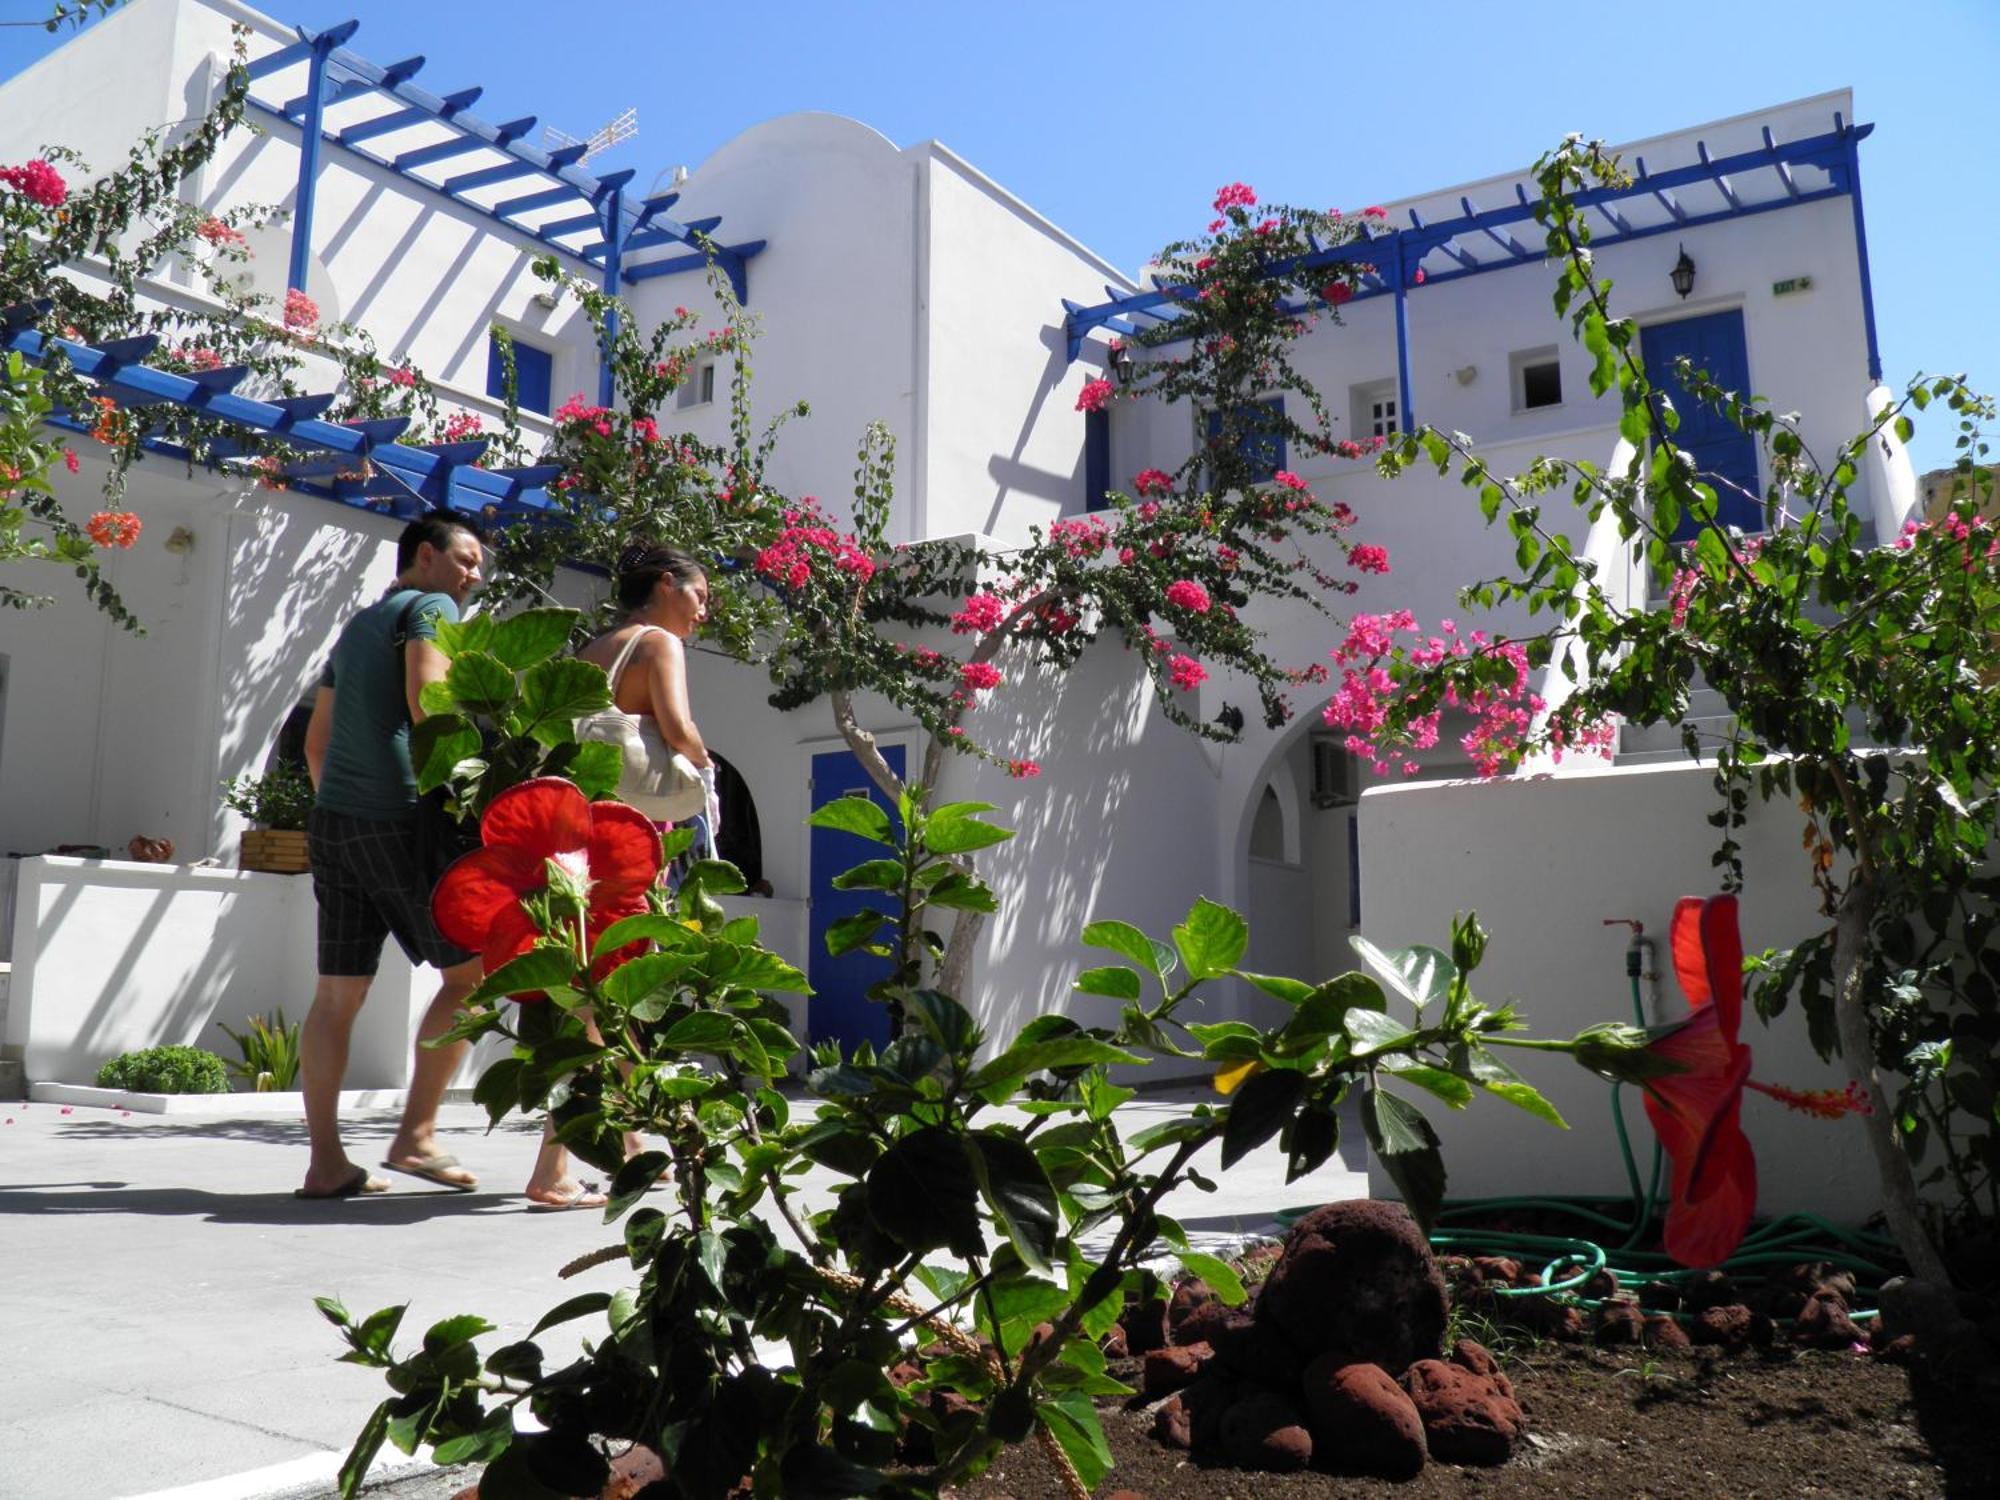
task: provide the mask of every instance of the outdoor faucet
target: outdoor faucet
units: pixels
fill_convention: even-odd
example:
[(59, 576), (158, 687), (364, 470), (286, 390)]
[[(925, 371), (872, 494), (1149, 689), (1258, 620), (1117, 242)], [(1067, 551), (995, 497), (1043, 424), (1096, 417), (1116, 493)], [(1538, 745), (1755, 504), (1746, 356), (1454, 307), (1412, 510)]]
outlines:
[(1656, 1025), (1663, 1019), (1661, 1012), (1662, 1004), (1656, 960), (1656, 941), (1645, 934), (1643, 921), (1631, 918), (1603, 918), (1602, 926), (1625, 925), (1631, 929), (1631, 936), (1625, 951), (1625, 970), (1628, 977), (1636, 983), (1643, 980), (1647, 1011)]

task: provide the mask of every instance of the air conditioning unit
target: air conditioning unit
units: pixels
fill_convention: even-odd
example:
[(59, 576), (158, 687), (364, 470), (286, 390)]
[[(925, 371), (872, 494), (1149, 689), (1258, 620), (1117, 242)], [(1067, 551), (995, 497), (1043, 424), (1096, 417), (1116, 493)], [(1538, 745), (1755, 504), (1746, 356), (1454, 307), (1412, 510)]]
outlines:
[(1314, 738), (1311, 742), (1311, 799), (1314, 806), (1323, 810), (1356, 804), (1360, 789), (1359, 762), (1339, 741), (1328, 738)]

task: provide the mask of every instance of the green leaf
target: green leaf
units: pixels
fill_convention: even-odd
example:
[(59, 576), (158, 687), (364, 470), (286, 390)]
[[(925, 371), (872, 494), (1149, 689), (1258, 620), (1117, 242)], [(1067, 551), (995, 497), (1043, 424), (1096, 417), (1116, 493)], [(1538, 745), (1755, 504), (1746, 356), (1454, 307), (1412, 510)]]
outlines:
[(1247, 1293), (1235, 1269), (1227, 1262), (1216, 1256), (1200, 1252), (1182, 1251), (1179, 1255), (1180, 1262), (1189, 1272), (1205, 1281), (1216, 1293), (1218, 1298), (1225, 1306), (1234, 1307), (1242, 1305), (1247, 1299)]
[(829, 956), (838, 957), (870, 943), (887, 918), (885, 914), (871, 907), (867, 907), (856, 913), (830, 924), (823, 937)]
[(581, 615), (578, 611), (561, 608), (538, 607), (525, 610), (499, 621), (492, 633), (491, 644), (484, 647), (513, 671), (522, 671), (554, 656), (565, 648)]
[(540, 662), (526, 671), (521, 681), (521, 710), (526, 719), (525, 732), (547, 747), (574, 740), (574, 719), (611, 705), (606, 676), (601, 668), (576, 658), (563, 657)]
[(664, 948), (697, 948), (705, 945), (701, 936), (693, 932), (679, 919), (651, 912), (646, 912), (617, 921), (603, 931), (593, 946), (592, 955), (594, 960), (618, 948), (632, 943), (646, 941), (657, 943)]
[(1083, 944), (1116, 952), (1137, 964), (1143, 971), (1159, 976), (1162, 972), (1154, 942), (1137, 928), (1121, 921), (1103, 920), (1090, 923), (1082, 931), (1080, 940)]
[(497, 720), (503, 718), (512, 706), (516, 696), (515, 674), (498, 659), (483, 652), (467, 652), (459, 655), (452, 660), (444, 680), (448, 691), (461, 711)]
[(1349, 936), (1350, 946), (1395, 992), (1402, 995), (1421, 1011), (1428, 1003), (1446, 998), (1458, 974), (1457, 968), (1448, 956), (1432, 947), (1418, 946), (1392, 951), (1383, 950), (1358, 933)]
[(1108, 997), (1121, 1000), (1137, 1000), (1141, 993), (1141, 982), (1138, 974), (1122, 964), (1088, 969), (1080, 973), (1074, 982), (1074, 989), (1081, 993)]
[(939, 991), (923, 989), (906, 992), (903, 999), (907, 1014), (915, 1019), (925, 1032), (949, 1053), (955, 1056), (971, 1052), (980, 1042), (980, 1030), (970, 1012), (954, 998)]
[(882, 1230), (913, 1254), (947, 1247), (962, 1258), (983, 1255), (985, 1247), (977, 1211), (977, 1187), (960, 1138), (947, 1128), (932, 1126), (915, 1131), (896, 1142), (871, 1167), (866, 1178), (868, 1212)]
[(676, 1021), (659, 1040), (659, 1044), (676, 1050), (697, 1051), (726, 1051), (739, 1037), (739, 1024), (734, 1017), (713, 1011), (697, 1011)]
[(1567, 1122), (1547, 1099), (1525, 1081), (1488, 1080), (1480, 1078), (1478, 1086), (1495, 1096), (1559, 1128), (1568, 1129)]
[(1090, 1395), (1080, 1390), (1071, 1390), (1041, 1403), (1036, 1409), (1038, 1419), (1051, 1433), (1076, 1470), (1086, 1492), (1094, 1492), (1113, 1467), (1113, 1459)]
[(1038, 1273), (1046, 1273), (1057, 1243), (1058, 1209), (1056, 1192), (1034, 1151), (1020, 1139), (987, 1129), (970, 1137), (972, 1165), (988, 1203), (1028, 1268)]
[(1197, 900), (1185, 922), (1174, 929), (1173, 940), (1191, 980), (1203, 980), (1227, 973), (1240, 961), (1247, 946), (1248, 928), (1242, 917), (1232, 910), (1204, 897)]
[(1398, 1058), (1385, 1061), (1383, 1066), (1398, 1078), (1422, 1088), (1442, 1100), (1451, 1108), (1464, 1108), (1473, 1098), (1473, 1086), (1454, 1073), (1427, 1065)]
[(1255, 1074), (1240, 1086), (1230, 1106), (1222, 1138), (1221, 1164), (1225, 1171), (1275, 1134), (1289, 1121), (1309, 1082), (1303, 1073), (1287, 1069), (1268, 1069)]
[(1368, 1141), (1420, 1227), (1428, 1234), (1443, 1199), (1446, 1174), (1436, 1133), (1422, 1113), (1407, 1102), (1380, 1089), (1369, 1089), (1364, 1096), (1362, 1118)]
[(456, 712), (432, 713), (410, 729), (410, 752), (419, 792), (428, 792), (444, 784), (462, 761), (480, 755), (482, 742), (478, 728), (469, 720)]
[(1018, 1080), (1034, 1072), (1107, 1063), (1137, 1063), (1143, 1060), (1137, 1055), (1095, 1037), (1073, 1035), (1016, 1044), (992, 1059), (969, 1080), (968, 1087), (975, 1091), (983, 1091), (1004, 1080)]
[(966, 853), (1012, 839), (1015, 831), (968, 816), (941, 818), (934, 814), (925, 826), (924, 845), (933, 854), (949, 856)]
[(1286, 1180), (1288, 1184), (1316, 1170), (1330, 1157), (1338, 1146), (1340, 1133), (1339, 1117), (1329, 1108), (1312, 1107), (1296, 1115), (1280, 1140), (1288, 1154)]
[(1361, 1010), (1379, 1013), (1386, 1011), (1387, 999), (1380, 986), (1365, 974), (1350, 971), (1317, 987), (1303, 1003), (1283, 1034), (1288, 1039), (1328, 1036), (1343, 1029), (1344, 1020), (1350, 1011)]
[(519, 994), (541, 992), (569, 986), (576, 976), (576, 957), (566, 946), (552, 944), (535, 948), (505, 964), (484, 979), (465, 1003), (469, 1006), (482, 1005), (494, 999)]
[(699, 954), (687, 952), (656, 952), (635, 956), (607, 974), (601, 986), (606, 997), (622, 1007), (630, 1008), (644, 997), (670, 984), (698, 961)]
[(575, 745), (564, 772), (578, 787), (589, 801), (606, 800), (613, 796), (622, 778), (624, 766), (622, 749), (619, 745), (600, 741), (590, 741)]
[(831, 800), (813, 812), (808, 819), (809, 826), (850, 833), (892, 847), (897, 843), (887, 813), (866, 796), (851, 794)]
[(433, 644), (449, 659), (467, 651), (489, 651), (496, 629), (496, 621), (492, 615), (482, 613), (453, 622), (438, 620)]
[(840, 890), (868, 889), (892, 892), (900, 890), (906, 877), (906, 868), (899, 859), (877, 859), (864, 862), (834, 877), (831, 885)]
[(998, 911), (998, 903), (990, 889), (976, 877), (957, 872), (952, 872), (934, 884), (924, 896), (926, 905), (943, 908), (993, 913)]
[(342, 1500), (350, 1500), (357, 1495), (369, 1469), (386, 1438), (391, 1409), (395, 1403), (392, 1398), (381, 1403), (371, 1412), (338, 1471), (337, 1482)]
[(588, 1292), (567, 1300), (545, 1313), (530, 1331), (529, 1338), (535, 1338), (551, 1327), (605, 1310), (611, 1305), (611, 1294), (604, 1292)]
[(1315, 987), (1307, 982), (1288, 977), (1265, 975), (1239, 969), (1232, 971), (1235, 977), (1245, 980), (1264, 993), (1292, 1005), (1299, 1005), (1315, 992)]
[(455, 1345), (495, 1330), (495, 1326), (477, 1315), (465, 1314), (446, 1319), (432, 1325), (423, 1336), (423, 1347), (426, 1353), (436, 1355)]
[(1417, 1034), (1411, 1027), (1381, 1012), (1363, 1009), (1351, 1009), (1343, 1017), (1342, 1026), (1353, 1041), (1351, 1055), (1358, 1057), (1367, 1056), (1399, 1045)]

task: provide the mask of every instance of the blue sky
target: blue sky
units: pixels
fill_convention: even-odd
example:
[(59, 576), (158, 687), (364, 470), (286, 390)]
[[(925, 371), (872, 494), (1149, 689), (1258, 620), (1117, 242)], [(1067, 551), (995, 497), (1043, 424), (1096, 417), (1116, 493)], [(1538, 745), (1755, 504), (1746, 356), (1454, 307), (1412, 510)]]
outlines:
[[(1863, 175), (1882, 355), (1892, 385), (1919, 371), (1962, 371), (2000, 388), (2000, 7), (1994, 0), (1928, 0), (1895, 8), (1846, 0), (1666, 0), (1619, 6), (1453, 0), (1394, 6), (1271, 0), (1249, 8), (1158, 0), (1139, 6), (945, 0), (741, 0), (722, 6), (635, 0), (578, 7), (538, 0), (266, 0), (268, 14), (314, 28), (358, 18), (353, 49), (382, 63), (419, 52), (429, 58), (421, 82), (439, 92), (481, 83), (485, 119), (531, 115), (580, 135), (636, 104), (641, 134), (594, 163), (638, 168), (641, 183), (677, 163), (692, 166), (748, 124), (800, 109), (856, 116), (903, 145), (934, 136), (1113, 262), (1133, 269), (1164, 241), (1197, 228), (1216, 185), (1241, 178), (1270, 200), (1350, 205), (1385, 200), (1521, 167), (1572, 129), (1618, 142), (1847, 85), (1855, 89), (1857, 118), (1878, 127), (1863, 149)], [(0, 28), (0, 77), (55, 45), (37, 28)], [(1950, 462), (1952, 434), (1935, 419), (1919, 428), (1919, 466)], [(45, 16), (48, 0), (0, 0), (0, 15)]]

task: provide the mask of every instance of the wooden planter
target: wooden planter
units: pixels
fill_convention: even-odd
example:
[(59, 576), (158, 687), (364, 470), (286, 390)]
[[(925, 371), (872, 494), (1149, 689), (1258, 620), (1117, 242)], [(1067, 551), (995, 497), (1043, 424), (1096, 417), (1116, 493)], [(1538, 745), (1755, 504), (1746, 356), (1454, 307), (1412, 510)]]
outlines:
[(306, 873), (309, 869), (307, 834), (302, 830), (274, 830), (256, 829), (242, 834), (238, 868), (285, 874)]

